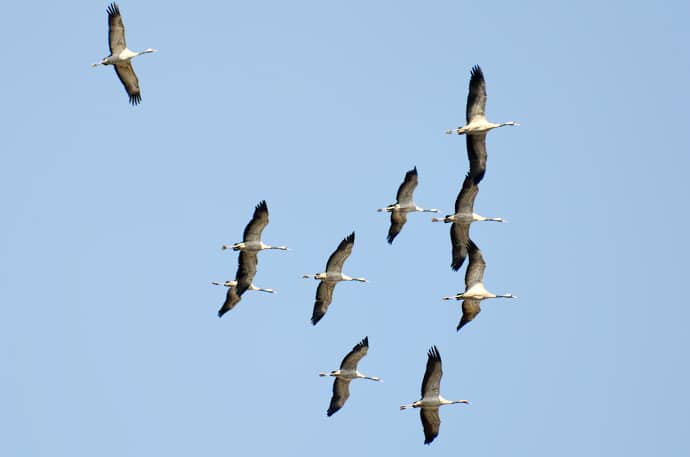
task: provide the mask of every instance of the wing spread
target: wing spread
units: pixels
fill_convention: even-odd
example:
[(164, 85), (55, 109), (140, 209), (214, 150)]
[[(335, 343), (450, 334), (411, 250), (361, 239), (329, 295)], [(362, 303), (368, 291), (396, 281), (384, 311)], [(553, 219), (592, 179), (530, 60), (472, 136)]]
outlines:
[(429, 444), (438, 436), (441, 424), (438, 406), (433, 408), (420, 408), (420, 416), (424, 431), (425, 439), (424, 444)]
[(456, 199), (455, 206), (455, 214), (472, 214), (474, 202), (479, 189), (472, 177), (470, 173), (468, 173), (463, 182), (462, 187)]
[(125, 33), (123, 22), (120, 13), (118, 5), (112, 2), (107, 8), (109, 28), (109, 46), (111, 55), (119, 53), (126, 48)]
[(413, 193), (418, 183), (418, 176), (416, 167), (413, 169), (408, 171), (405, 176), (403, 183), (399, 187), (396, 198), (399, 204), (410, 203), (413, 201)]
[(391, 212), (390, 227), (388, 232), (387, 239), (388, 243), (391, 244), (395, 238), (400, 232), (405, 224), (407, 220), (407, 213), (404, 211), (399, 211), (395, 210)]
[(351, 254), (355, 237), (354, 231), (351, 234), (341, 241), (337, 249), (332, 253), (327, 262), (326, 268), (326, 272), (341, 272), (344, 262)]
[(433, 346), (428, 352), (428, 357), (426, 369), (422, 383), (421, 396), (423, 398), (431, 396), (438, 396), (440, 393), (440, 383), (442, 375), (442, 363), (440, 355), (436, 346)]
[(241, 296), (251, 285), (255, 276), (257, 269), (258, 259), (256, 251), (244, 251), (240, 251), (238, 259), (238, 267), (235, 278), (237, 282), (237, 294)]
[(336, 283), (328, 281), (321, 281), (316, 292), (316, 297), (311, 320), (312, 324), (315, 325), (321, 320), (326, 313), (329, 306), (332, 301), (333, 290), (334, 290)]
[(452, 249), (452, 259), (451, 268), (455, 271), (459, 270), (463, 263), (467, 255), (467, 243), (469, 239), (469, 233), (470, 223), (456, 223), (451, 224), (450, 234)]
[(485, 117), (485, 108), (487, 96), (483, 72), (479, 66), (475, 65), (472, 69), (466, 108), (466, 120), (468, 124), (474, 120), (479, 118), (480, 119)]
[(485, 174), (487, 162), (486, 139), (486, 133), (478, 133), (480, 134), (466, 135), (466, 141), (468, 158), (470, 166), (470, 174), (477, 185), (483, 178)]
[(486, 265), (482, 256), (481, 252), (476, 244), (472, 240), (468, 238), (467, 249), (469, 257), (469, 262), (465, 277), (465, 282), (466, 290), (468, 290), (477, 283), (483, 282), (483, 278)]
[(342, 408), (350, 395), (349, 388), (350, 380), (345, 380), (340, 378), (336, 378), (333, 385), (333, 393), (327, 413), (329, 417)]
[(114, 64), (115, 71), (118, 77), (124, 86), (129, 96), (129, 102), (133, 105), (138, 105), (141, 100), (140, 90), (137, 76), (134, 72), (131, 61)]
[(262, 232), (268, 223), (269, 222), (267, 205), (265, 200), (259, 203), (256, 207), (251, 221), (246, 225), (243, 235), (243, 242), (252, 241), (260, 241)]
[(241, 300), (241, 296), (237, 292), (236, 287), (233, 286), (228, 288), (225, 301), (221, 307), (218, 312), (218, 318), (222, 317), (225, 313), (233, 309), (236, 305)]
[(358, 362), (368, 353), (368, 337), (365, 337), (364, 339), (354, 346), (350, 352), (345, 356), (340, 365), (340, 369), (351, 370), (356, 370)]
[(465, 325), (473, 320), (481, 311), (480, 306), (480, 300), (469, 299), (465, 299), (462, 304), (462, 316), (460, 321), (456, 329), (458, 331)]

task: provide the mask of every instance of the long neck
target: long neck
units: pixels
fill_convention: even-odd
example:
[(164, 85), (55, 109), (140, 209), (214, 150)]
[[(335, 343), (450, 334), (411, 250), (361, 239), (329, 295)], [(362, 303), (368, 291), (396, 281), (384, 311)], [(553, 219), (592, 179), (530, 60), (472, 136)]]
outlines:
[(504, 222), (504, 218), (497, 218), (485, 217), (475, 213), (472, 214), (472, 219), (475, 221), (489, 221)]
[(353, 277), (348, 280), (363, 282), (367, 282), (369, 281), (365, 278), (359, 277)]

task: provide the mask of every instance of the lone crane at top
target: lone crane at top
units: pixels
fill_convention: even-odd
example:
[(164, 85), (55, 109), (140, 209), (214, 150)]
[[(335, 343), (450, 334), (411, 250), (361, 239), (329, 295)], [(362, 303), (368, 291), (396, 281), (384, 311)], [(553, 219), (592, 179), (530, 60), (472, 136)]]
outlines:
[(396, 203), (383, 208), (378, 209), (379, 212), (391, 212), (390, 225), (387, 237), (388, 244), (392, 244), (395, 237), (399, 234), (406, 222), (408, 212), (431, 212), (438, 213), (438, 209), (425, 209), (417, 206), (413, 200), (413, 193), (418, 184), (418, 175), (416, 166), (411, 170), (407, 171), (405, 175), (404, 180), (399, 187), (396, 197)]
[(507, 125), (514, 126), (520, 125), (513, 121), (498, 123), (493, 123), (487, 120), (485, 114), (486, 101), (487, 97), (484, 75), (480, 67), (476, 65), (472, 68), (466, 107), (466, 125), (455, 129), (446, 130), (447, 134), (457, 133), (459, 135), (465, 134), (466, 136), (468, 158), (470, 163), (470, 172), (477, 185), (485, 175), (487, 156), (486, 147), (486, 135), (490, 130)]
[(125, 37), (125, 29), (117, 3), (112, 3), (107, 7), (109, 30), (109, 41), (110, 55), (98, 62), (91, 65), (96, 68), (99, 65), (113, 65), (116, 73), (124, 86), (129, 97), (129, 102), (133, 105), (138, 105), (141, 100), (141, 94), (138, 79), (134, 71), (131, 63), (131, 59), (142, 54), (157, 52), (156, 49), (150, 48), (137, 52), (132, 51), (127, 48)]
[(425, 439), (424, 444), (429, 444), (438, 436), (441, 422), (439, 414), (439, 407), (445, 405), (462, 403), (469, 404), (469, 400), (448, 400), (441, 396), (440, 391), (440, 384), (443, 373), (441, 356), (436, 346), (432, 346), (428, 352), (428, 358), (426, 368), (421, 387), (421, 399), (410, 404), (400, 406), (401, 410), (412, 408), (420, 408), (420, 416), (424, 431)]

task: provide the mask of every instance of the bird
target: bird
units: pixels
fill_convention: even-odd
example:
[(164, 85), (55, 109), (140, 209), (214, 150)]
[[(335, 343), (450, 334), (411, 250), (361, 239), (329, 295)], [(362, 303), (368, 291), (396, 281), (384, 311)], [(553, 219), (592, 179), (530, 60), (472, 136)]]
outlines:
[(285, 246), (273, 246), (265, 244), (261, 241), (261, 235), (269, 220), (267, 204), (264, 199), (255, 206), (255, 208), (252, 219), (245, 228), (243, 235), (243, 241), (229, 245), (222, 245), (222, 250), (231, 249), (237, 251), (243, 251), (256, 252), (267, 249), (290, 250)]
[(356, 379), (367, 379), (380, 382), (384, 382), (381, 378), (374, 376), (368, 376), (361, 373), (357, 370), (357, 365), (362, 358), (367, 355), (369, 344), (367, 336), (354, 346), (350, 352), (344, 357), (340, 365), (340, 369), (332, 371), (328, 373), (318, 373), (321, 377), (331, 376), (335, 377), (333, 385), (333, 393), (327, 413), (328, 418), (343, 407), (350, 395), (349, 388), (351, 380)]
[(442, 397), (440, 393), (440, 385), (442, 374), (442, 362), (440, 354), (436, 346), (432, 346), (428, 352), (427, 364), (421, 387), (421, 399), (410, 404), (400, 406), (400, 410), (411, 408), (421, 408), (420, 412), (420, 416), (424, 431), (425, 439), (424, 444), (429, 444), (438, 436), (441, 422), (439, 415), (439, 407), (444, 405), (464, 403), (462, 404), (469, 404), (469, 400), (448, 400)]
[(148, 48), (142, 51), (134, 52), (127, 48), (125, 37), (125, 30), (119, 8), (116, 3), (112, 3), (107, 7), (109, 30), (109, 43), (110, 55), (104, 58), (100, 61), (90, 65), (93, 67), (100, 65), (113, 65), (116, 73), (118, 77), (124, 86), (129, 97), (130, 104), (134, 106), (141, 102), (141, 94), (138, 79), (134, 71), (130, 59), (143, 54), (158, 52), (158, 50), (152, 48)]
[(462, 317), (456, 329), (458, 331), (464, 326), (475, 318), (480, 312), (480, 302), (485, 299), (494, 298), (518, 298), (510, 293), (499, 295), (494, 294), (486, 290), (483, 283), (483, 276), (486, 265), (478, 246), (469, 238), (467, 246), (469, 261), (465, 276), (465, 291), (454, 296), (443, 297), (443, 300), (463, 300), (462, 307)]
[(308, 274), (303, 275), (303, 278), (313, 278), (321, 281), (317, 288), (314, 307), (311, 321), (314, 326), (323, 318), (332, 300), (333, 291), (337, 282), (344, 281), (353, 281), (368, 282), (367, 278), (357, 277), (351, 277), (342, 273), (342, 268), (345, 261), (351, 254), (355, 238), (355, 232), (353, 232), (342, 240), (335, 251), (331, 255), (328, 260), (326, 266), (326, 271), (318, 273), (312, 275)]
[(475, 199), (479, 190), (478, 186), (475, 182), (470, 173), (467, 173), (455, 203), (455, 214), (447, 215), (442, 218), (432, 218), (432, 222), (437, 222), (452, 223), (450, 230), (450, 234), (452, 249), (452, 257), (451, 268), (455, 271), (459, 270), (463, 263), (467, 255), (467, 245), (469, 238), (469, 229), (472, 222), (481, 221), (488, 221), (505, 222), (504, 218), (496, 218), (486, 217), (476, 214), (473, 209)]
[(475, 65), (471, 70), (471, 76), (469, 86), (469, 90), (466, 107), (466, 125), (453, 130), (446, 130), (447, 134), (457, 133), (458, 135), (467, 134), (466, 140), (468, 157), (470, 164), (470, 171), (477, 185), (485, 175), (487, 155), (486, 148), (486, 135), (490, 130), (507, 125), (516, 126), (520, 124), (512, 121), (497, 124), (488, 121), (485, 116), (486, 98), (486, 85), (483, 73), (479, 66)]
[[(241, 251), (238, 257), (238, 266), (234, 281), (227, 281), (224, 285), (228, 286), (228, 290), (226, 294), (226, 299), (218, 312), (219, 318), (235, 307), (246, 290), (261, 290), (253, 285), (253, 280), (256, 274), (258, 262), (257, 252), (251, 251)], [(271, 289), (266, 289), (263, 291), (268, 291)]]
[[(222, 282), (212, 282), (211, 284), (220, 286), (231, 287), (235, 287), (239, 284), (237, 280), (230, 280)], [(258, 291), (269, 293), (278, 293), (274, 289), (266, 288), (262, 288), (255, 286), (252, 282), (247, 290)]]
[[(230, 280), (232, 281), (218, 282), (212, 282), (213, 285), (224, 286), (228, 288), (225, 301), (218, 312), (218, 318), (222, 317), (227, 312), (234, 308), (241, 299), (241, 296), (237, 292), (238, 280)], [(272, 289), (256, 287), (252, 282), (247, 290), (267, 292), (268, 293), (276, 293), (276, 291)]]
[(379, 212), (391, 212), (391, 224), (388, 232), (387, 239), (388, 243), (392, 244), (395, 237), (399, 234), (406, 222), (408, 212), (430, 212), (439, 213), (438, 209), (426, 209), (416, 206), (413, 200), (413, 193), (418, 183), (418, 174), (416, 166), (413, 169), (406, 172), (404, 179), (398, 189), (395, 203), (383, 208), (376, 210)]

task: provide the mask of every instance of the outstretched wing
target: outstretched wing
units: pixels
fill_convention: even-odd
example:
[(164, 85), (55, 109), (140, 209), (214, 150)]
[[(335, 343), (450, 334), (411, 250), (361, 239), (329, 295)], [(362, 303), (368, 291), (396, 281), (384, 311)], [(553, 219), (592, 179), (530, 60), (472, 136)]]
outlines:
[(256, 274), (258, 262), (257, 251), (247, 251), (243, 250), (239, 252), (238, 261), (238, 267), (235, 278), (237, 282), (237, 294), (241, 296), (251, 285)]
[(112, 3), (107, 7), (109, 30), (109, 46), (111, 55), (119, 53), (126, 48), (125, 31), (118, 5), (116, 3)]
[(433, 408), (420, 408), (420, 416), (424, 431), (425, 439), (424, 444), (429, 444), (438, 436), (441, 422), (439, 414), (439, 410), (438, 406)]
[(328, 281), (321, 281), (317, 288), (315, 302), (311, 321), (313, 325), (316, 325), (323, 317), (326, 313), (329, 306), (332, 301), (333, 291), (335, 287), (336, 283)]
[(462, 223), (454, 222), (450, 228), (450, 234), (452, 249), (452, 257), (451, 268), (455, 271), (459, 270), (463, 263), (467, 255), (467, 243), (469, 239), (469, 235), (470, 223)]
[(466, 291), (476, 284), (483, 282), (483, 278), (486, 265), (481, 253), (477, 245), (472, 240), (468, 238), (467, 247), (469, 258), (469, 262), (465, 277), (465, 281)]
[(264, 200), (257, 204), (252, 218), (245, 228), (243, 235), (243, 242), (252, 241), (261, 241), (261, 234), (263, 230), (269, 222), (268, 211), (267, 205), (265, 200)]
[(486, 86), (483, 73), (481, 69), (477, 64), (472, 69), (466, 108), (466, 120), (468, 124), (477, 119), (481, 119), (485, 117), (485, 108), (487, 95), (486, 92)]
[(455, 206), (455, 214), (463, 213), (472, 214), (474, 202), (479, 189), (472, 177), (471, 173), (467, 173), (462, 185), (462, 187), (456, 199)]
[(342, 370), (356, 370), (358, 362), (368, 353), (368, 336), (367, 336), (353, 347), (351, 351), (345, 356), (341, 363), (340, 368)]
[(129, 102), (134, 106), (138, 105), (141, 100), (140, 90), (137, 76), (134, 72), (131, 61), (117, 63), (113, 66), (118, 77), (124, 86), (129, 97)]
[(333, 393), (327, 413), (329, 417), (342, 408), (350, 395), (349, 388), (350, 380), (347, 380), (336, 377), (333, 386)]
[(393, 244), (393, 241), (400, 232), (404, 226), (407, 220), (407, 213), (404, 211), (398, 211), (394, 210), (391, 212), (390, 225), (387, 237), (388, 244)]
[(421, 390), (421, 398), (432, 397), (437, 397), (440, 393), (440, 383), (442, 375), (442, 363), (440, 354), (436, 346), (432, 346), (428, 352), (428, 357), (426, 369), (423, 380)]
[(237, 292), (236, 287), (232, 286), (228, 288), (225, 301), (221, 307), (218, 312), (218, 318), (222, 317), (225, 313), (233, 309), (236, 305), (241, 300), (241, 296)]
[(355, 238), (355, 233), (353, 232), (342, 240), (336, 250), (332, 253), (327, 262), (326, 267), (326, 272), (342, 272), (342, 268), (345, 261), (351, 254)]
[(484, 177), (486, 170), (487, 162), (486, 139), (486, 133), (477, 133), (479, 134), (466, 135), (466, 141), (468, 158), (470, 166), (470, 172), (475, 184), (478, 184)]
[(413, 193), (418, 183), (418, 175), (417, 171), (416, 166), (411, 170), (407, 171), (403, 182), (399, 187), (396, 197), (397, 202), (402, 205), (402, 204), (413, 203)]
[(465, 299), (462, 304), (462, 316), (460, 321), (456, 329), (458, 331), (464, 326), (473, 320), (481, 311), (480, 306), (480, 300), (470, 299)]

